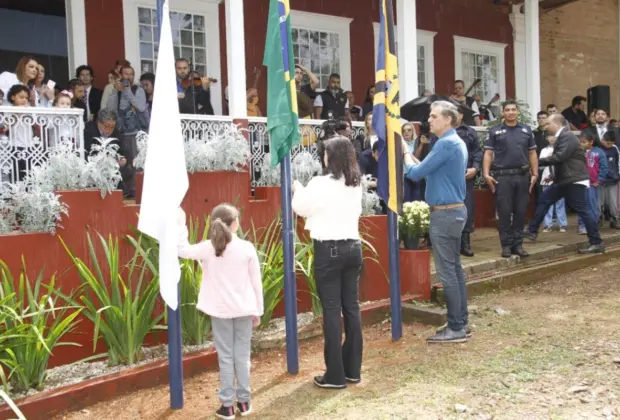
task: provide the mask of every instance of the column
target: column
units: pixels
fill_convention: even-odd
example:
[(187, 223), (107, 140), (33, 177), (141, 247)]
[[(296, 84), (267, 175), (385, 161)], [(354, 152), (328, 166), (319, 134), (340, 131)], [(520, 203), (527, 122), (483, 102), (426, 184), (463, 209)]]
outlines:
[(539, 0), (525, 0), (525, 34), (526, 54), (527, 76), (527, 101), (533, 115), (541, 110), (541, 87), (540, 72), (539, 33)]
[(87, 52), (86, 23), (85, 0), (65, 0), (68, 52), (69, 79), (75, 78), (75, 71), (78, 66), (88, 64)]
[(525, 19), (518, 5), (513, 5), (511, 14), (510, 15), (510, 21), (513, 28), (514, 61), (516, 98), (523, 101), (528, 102), (527, 81), (526, 50), (525, 33)]
[(397, 49), (399, 68), (400, 100), (401, 105), (420, 96), (421, 92), (418, 92), (418, 73), (417, 50), (417, 31), (416, 0), (397, 0)]
[[(244, 19), (243, 0), (225, 0), (226, 29), (227, 60), (228, 82), (228, 96), (230, 116), (234, 118), (242, 118), (247, 117), (246, 76), (245, 44), (244, 27)], [(226, 86), (222, 86), (223, 91)]]

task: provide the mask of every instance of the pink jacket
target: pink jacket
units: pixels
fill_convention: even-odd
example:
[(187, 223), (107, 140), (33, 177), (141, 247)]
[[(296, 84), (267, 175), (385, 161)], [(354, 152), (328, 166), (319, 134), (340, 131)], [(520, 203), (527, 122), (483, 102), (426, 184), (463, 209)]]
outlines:
[(221, 257), (216, 257), (214, 248), (209, 240), (193, 245), (189, 245), (187, 228), (183, 225), (179, 237), (178, 253), (180, 257), (199, 261), (203, 271), (203, 277), (198, 298), (197, 309), (211, 316), (219, 318), (233, 318), (249, 316), (261, 316), (264, 310), (262, 285), (260, 267), (257, 252), (252, 243), (241, 239), (234, 235)]

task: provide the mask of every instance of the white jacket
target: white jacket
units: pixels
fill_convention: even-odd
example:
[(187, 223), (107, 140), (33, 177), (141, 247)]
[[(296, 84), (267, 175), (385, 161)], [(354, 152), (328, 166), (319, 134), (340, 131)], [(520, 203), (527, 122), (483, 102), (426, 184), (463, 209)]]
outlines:
[[(12, 106), (9, 101), (8, 94), (12, 86), (17, 85), (24, 85), (20, 82), (15, 73), (7, 72), (3, 72), (0, 76), (0, 90), (2, 90), (4, 94), (5, 99), (3, 105)], [(52, 101), (45, 97), (39, 97), (38, 92), (34, 88), (35, 100), (35, 107), (51, 107), (53, 103)]]

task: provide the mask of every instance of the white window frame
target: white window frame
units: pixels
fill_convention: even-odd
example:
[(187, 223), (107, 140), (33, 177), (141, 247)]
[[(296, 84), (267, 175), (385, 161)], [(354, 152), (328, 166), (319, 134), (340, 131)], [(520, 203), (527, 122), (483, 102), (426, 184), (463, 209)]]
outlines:
[[(211, 90), (211, 102), (216, 115), (222, 115), (222, 103), (221, 68), (220, 47), (219, 0), (174, 0), (170, 11), (205, 16), (205, 30), (207, 75), (217, 79), (219, 83), (212, 85)], [(140, 65), (140, 51), (138, 7), (157, 9), (157, 0), (123, 0), (125, 57), (136, 70), (136, 81), (139, 77)]]
[(493, 55), (497, 56), (499, 93), (502, 100), (506, 100), (506, 85), (505, 62), (505, 50), (508, 44), (494, 42), (483, 40), (458, 36), (454, 34), (455, 60), (455, 80), (463, 80), (462, 65), (462, 53), (466, 52), (478, 54)]
[[(437, 32), (430, 31), (419, 29), (416, 30), (417, 36), (417, 46), (421, 46), (424, 47), (425, 57), (424, 61), (425, 65), (424, 71), (425, 79), (424, 83), (426, 88), (435, 94), (434, 43), (434, 38)], [(373, 62), (373, 66), (376, 65), (376, 60), (378, 49), (380, 23), (376, 22), (373, 22), (374, 38), (374, 50), (375, 52)], [(397, 27), (395, 24), (394, 29), (395, 37), (397, 33)]]
[(352, 89), (351, 67), (350, 25), (353, 19), (349, 18), (315, 13), (305, 12), (297, 10), (291, 10), (290, 15), (292, 28), (313, 31), (329, 32), (338, 34), (339, 40), (340, 66), (341, 88), (346, 91)]

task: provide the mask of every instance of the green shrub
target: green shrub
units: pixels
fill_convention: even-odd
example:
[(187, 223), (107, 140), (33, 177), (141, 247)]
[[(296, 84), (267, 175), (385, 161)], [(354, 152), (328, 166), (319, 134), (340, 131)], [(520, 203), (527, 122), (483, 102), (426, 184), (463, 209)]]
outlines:
[(26, 391), (32, 388), (41, 389), (44, 385), (49, 358), (56, 347), (65, 346), (79, 346), (79, 344), (61, 341), (62, 337), (73, 330), (76, 324), (76, 317), (82, 312), (79, 305), (59, 307), (53, 291), (55, 284), (55, 276), (52, 276), (48, 285), (42, 285), (43, 271), (39, 273), (33, 287), (27, 273), (26, 261), (22, 259), (22, 270), (17, 283), (7, 265), (0, 260), (1, 283), (0, 288), (0, 349), (0, 362), (8, 371), (8, 378), (0, 371), (5, 389), (9, 382), (15, 391)]
[[(89, 234), (87, 235), (91, 264), (87, 263), (73, 254), (61, 238), (61, 242), (77, 269), (82, 283), (80, 299), (84, 306), (84, 314), (94, 324), (93, 347), (94, 352), (100, 335), (106, 345), (110, 365), (126, 364), (130, 365), (142, 360), (142, 345), (148, 333), (167, 328), (159, 324), (164, 315), (154, 313), (155, 305), (159, 296), (159, 282), (157, 276), (147, 277), (148, 253), (152, 251), (148, 248), (144, 259), (137, 250), (130, 262), (124, 269), (119, 264), (119, 248), (118, 239), (114, 239), (110, 236), (107, 241), (98, 233), (100, 247), (104, 254), (106, 273), (101, 269), (95, 247)], [(57, 292), (57, 294), (73, 305), (79, 304), (73, 297)], [(138, 238), (138, 245), (144, 239)]]

